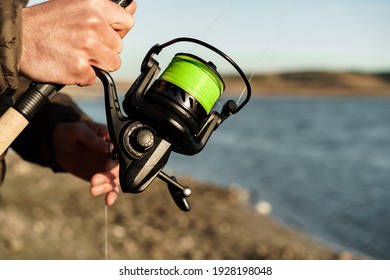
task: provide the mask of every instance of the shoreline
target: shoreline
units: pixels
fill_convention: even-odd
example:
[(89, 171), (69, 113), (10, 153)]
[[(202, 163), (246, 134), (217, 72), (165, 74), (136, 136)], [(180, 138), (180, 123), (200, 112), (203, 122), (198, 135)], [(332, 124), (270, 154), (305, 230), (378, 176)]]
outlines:
[[(390, 74), (386, 73), (373, 74), (349, 72), (293, 72), (289, 73), (281, 73), (259, 74), (255, 75), (251, 80), (252, 96), (267, 97), (339, 97), (343, 98), (366, 97), (371, 97), (390, 98)], [(94, 85), (87, 87), (67, 86), (63, 91), (73, 97), (79, 99), (101, 98), (104, 94), (103, 87), (99, 79)], [(237, 96), (244, 90), (244, 84), (240, 77), (226, 75), (224, 79), (226, 86), (226, 90), (222, 96)], [(134, 80), (127, 81), (117, 80), (115, 82), (118, 93), (124, 94), (129, 89)]]
[[(117, 203), (108, 209), (108, 246), (110, 259), (182, 259), (186, 260), (245, 259), (290, 259), (307, 260), (368, 259), (348, 252), (337, 251), (313, 240), (303, 233), (283, 225), (272, 217), (257, 213), (249, 203), (247, 191), (237, 188), (225, 188), (185, 177), (180, 179), (182, 183), (192, 187), (194, 193), (189, 199), (193, 209), (186, 213), (180, 211), (174, 204), (168, 193), (166, 186), (156, 179), (142, 194), (121, 194)], [(1, 188), (0, 215), (0, 259), (104, 259), (104, 242), (105, 218), (103, 197), (93, 197), (88, 193), (89, 184), (68, 174), (54, 174), (49, 170), (23, 161), (11, 152), (7, 157), (8, 171), (5, 182)]]

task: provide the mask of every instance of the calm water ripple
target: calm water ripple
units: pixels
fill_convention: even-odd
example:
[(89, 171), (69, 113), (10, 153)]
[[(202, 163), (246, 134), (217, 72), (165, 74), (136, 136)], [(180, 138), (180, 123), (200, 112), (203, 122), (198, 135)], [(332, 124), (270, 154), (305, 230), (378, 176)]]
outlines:
[[(272, 204), (273, 215), (284, 223), (307, 232), (314, 238), (330, 244), (340, 249), (352, 250), (379, 259), (390, 259), (390, 99), (278, 99), (254, 98), (243, 111), (227, 120), (214, 134), (202, 153), (192, 157), (173, 154), (166, 168), (181, 174), (186, 174), (202, 180), (216, 183), (227, 186), (236, 183), (250, 191), (253, 204), (263, 199)], [(95, 118), (101, 121), (105, 120), (102, 102), (80, 101), (79, 105)]]

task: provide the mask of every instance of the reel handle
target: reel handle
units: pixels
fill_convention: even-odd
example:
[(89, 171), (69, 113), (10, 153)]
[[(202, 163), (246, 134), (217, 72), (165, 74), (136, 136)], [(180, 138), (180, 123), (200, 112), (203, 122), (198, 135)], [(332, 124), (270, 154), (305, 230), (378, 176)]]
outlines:
[(187, 199), (187, 197), (191, 196), (192, 192), (191, 188), (183, 186), (179, 183), (177, 181), (175, 177), (173, 176), (171, 177), (162, 171), (158, 174), (159, 178), (167, 183), (168, 189), (174, 201), (178, 207), (181, 210), (186, 212), (191, 210), (191, 207)]

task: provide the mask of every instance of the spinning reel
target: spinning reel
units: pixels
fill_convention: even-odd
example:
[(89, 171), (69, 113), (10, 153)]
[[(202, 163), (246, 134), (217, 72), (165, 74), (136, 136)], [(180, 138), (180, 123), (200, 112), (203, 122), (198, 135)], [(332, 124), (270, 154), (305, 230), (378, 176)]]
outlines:
[[(162, 171), (167, 162), (171, 151), (186, 155), (195, 155), (203, 149), (212, 133), (225, 119), (241, 110), (250, 99), (251, 91), (250, 83), (243, 72), (235, 62), (225, 54), (216, 48), (200, 40), (189, 38), (178, 38), (163, 44), (153, 46), (146, 55), (141, 66), (141, 73), (125, 95), (122, 106), (126, 116), (122, 114), (119, 103), (114, 82), (111, 76), (105, 71), (97, 70), (97, 75), (104, 85), (106, 114), (108, 128), (113, 147), (110, 148), (112, 157), (119, 161), (120, 169), (120, 183), (123, 193), (138, 193), (144, 191), (156, 177), (166, 182), (169, 190), (177, 206), (184, 211), (190, 211), (190, 206), (186, 198), (192, 194), (191, 189), (182, 185)], [(191, 42), (210, 49), (228, 61), (239, 73), (246, 85), (246, 99), (238, 106), (234, 100), (228, 100), (223, 106), (220, 112), (212, 111), (213, 107), (223, 91), (225, 86), (223, 81), (214, 64), (203, 60), (195, 55), (184, 53), (176, 54), (165, 71), (156, 79), (157, 75), (160, 71), (159, 64), (153, 57), (161, 52), (164, 48), (179, 42)]]

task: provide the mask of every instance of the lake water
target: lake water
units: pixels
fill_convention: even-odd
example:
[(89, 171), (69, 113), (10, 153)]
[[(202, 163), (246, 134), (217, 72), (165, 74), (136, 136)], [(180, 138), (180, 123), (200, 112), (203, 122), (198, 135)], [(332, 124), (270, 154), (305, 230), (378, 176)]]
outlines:
[[(203, 152), (191, 157), (174, 154), (170, 157), (166, 169), (202, 180), (228, 186), (236, 183), (250, 192), (251, 202), (266, 201), (272, 205), (272, 215), (283, 223), (308, 233), (311, 237), (342, 250), (348, 250), (366, 255), (376, 259), (390, 259), (390, 99), (337, 99), (253, 98), (243, 111), (228, 119), (214, 133)], [(104, 107), (101, 101), (77, 101), (84, 110), (99, 121), (105, 121)]]

